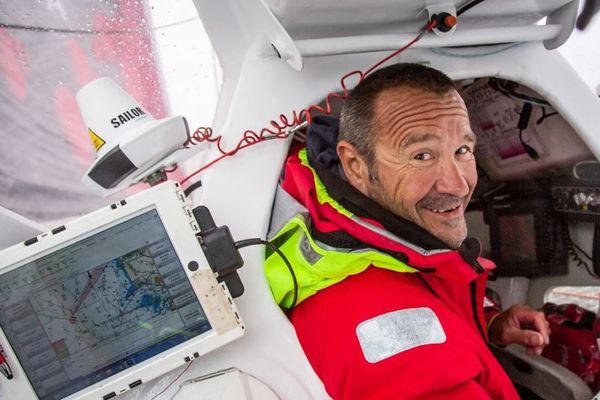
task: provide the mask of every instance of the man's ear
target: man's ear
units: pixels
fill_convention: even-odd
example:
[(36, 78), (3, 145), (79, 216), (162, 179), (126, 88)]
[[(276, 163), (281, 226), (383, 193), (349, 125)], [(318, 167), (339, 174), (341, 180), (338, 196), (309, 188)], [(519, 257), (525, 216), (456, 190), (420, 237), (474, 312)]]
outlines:
[(353, 186), (365, 195), (368, 195), (369, 179), (369, 171), (366, 163), (359, 154), (354, 146), (345, 140), (341, 140), (337, 145), (337, 153), (342, 165), (345, 174), (349, 182)]

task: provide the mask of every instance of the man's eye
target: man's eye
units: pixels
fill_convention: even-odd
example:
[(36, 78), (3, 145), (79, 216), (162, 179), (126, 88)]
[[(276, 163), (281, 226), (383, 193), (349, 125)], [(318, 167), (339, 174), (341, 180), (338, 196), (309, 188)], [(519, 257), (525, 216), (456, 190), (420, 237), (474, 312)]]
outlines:
[(456, 151), (457, 156), (458, 155), (472, 155), (473, 153), (473, 152), (470, 146), (466, 145), (462, 146)]
[(419, 153), (414, 156), (414, 159), (422, 161), (426, 161), (431, 159), (432, 157), (431, 153), (423, 152), (421, 153)]

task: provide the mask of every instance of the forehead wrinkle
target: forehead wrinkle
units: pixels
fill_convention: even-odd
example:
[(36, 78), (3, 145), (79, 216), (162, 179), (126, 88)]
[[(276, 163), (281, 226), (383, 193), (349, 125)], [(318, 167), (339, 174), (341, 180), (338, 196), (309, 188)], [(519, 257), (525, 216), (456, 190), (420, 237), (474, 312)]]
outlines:
[(379, 109), (386, 111), (390, 108), (395, 108), (402, 109), (407, 108), (407, 105), (414, 105), (422, 107), (426, 107), (423, 103), (419, 104), (419, 100), (424, 100), (428, 106), (434, 104), (446, 105), (453, 101), (445, 97), (442, 98), (438, 97), (432, 97), (426, 96), (425, 99), (420, 99), (418, 95), (410, 97), (400, 99), (396, 98), (386, 100), (379, 98)]
[[(451, 116), (461, 116), (469, 118), (463, 100), (457, 92), (452, 90), (440, 96), (439, 95), (416, 89), (399, 88), (384, 91), (379, 94), (375, 102), (375, 111), (372, 125), (379, 134), (375, 140), (379, 141), (386, 136), (391, 136), (391, 144), (395, 145), (397, 141), (402, 139), (403, 132), (413, 127), (414, 122), (422, 126), (424, 121), (434, 120), (438, 117)], [(438, 112), (438, 114), (430, 117), (422, 116), (429, 111)]]
[[(438, 101), (440, 102), (432, 102), (425, 104), (417, 104), (413, 106), (406, 106), (407, 101), (402, 103), (404, 104), (392, 103), (386, 104), (377, 115), (381, 128), (388, 132), (394, 132), (396, 126), (400, 123), (405, 123), (416, 117), (421, 116), (423, 119), (423, 109), (433, 112), (439, 112), (439, 114), (426, 118), (430, 120), (440, 116), (464, 116), (468, 118), (468, 113), (462, 109), (457, 109), (456, 104), (449, 104), (446, 102)], [(386, 129), (385, 124), (386, 122), (391, 123), (391, 129)], [(455, 110), (451, 113), (447, 113), (448, 110)], [(381, 118), (381, 116), (386, 116), (385, 118)]]
[[(408, 114), (400, 111), (391, 115), (388, 120), (388, 124), (391, 123), (385, 130), (388, 134), (395, 134), (399, 128), (398, 125), (409, 125), (412, 123), (419, 123), (433, 121), (440, 117), (446, 117), (463, 116), (467, 117), (466, 113), (458, 112), (447, 112), (456, 109), (453, 107), (447, 107), (436, 109), (437, 114), (430, 116), (425, 116), (419, 112)], [(437, 124), (433, 123), (430, 125), (434, 126)], [(399, 117), (398, 114), (405, 114)]]
[[(426, 112), (441, 112), (441, 114), (437, 114), (434, 116), (428, 116), (427, 119), (433, 119), (439, 116), (464, 116), (468, 118), (468, 113), (464, 110), (456, 108), (456, 105), (443, 102), (435, 103), (431, 102), (426, 106), (419, 104), (413, 107), (404, 107), (406, 108), (395, 107), (390, 111), (386, 110), (392, 106), (389, 106), (381, 111), (380, 115), (388, 115), (387, 120), (393, 120), (398, 119), (397, 115), (407, 114), (399, 118), (401, 120), (424, 114), (422, 109), (426, 109)], [(444, 113), (449, 110), (455, 110), (451, 113)], [(433, 105), (437, 105), (437, 107), (430, 107)]]
[(424, 102), (429, 105), (437, 103), (440, 104), (446, 104), (450, 102), (456, 101), (460, 103), (464, 106), (464, 101), (460, 95), (454, 89), (442, 94), (433, 93), (419, 89), (405, 88), (406, 89), (398, 88), (396, 89), (389, 89), (384, 91), (379, 94), (376, 100), (377, 108), (385, 110), (390, 107), (401, 106), (405, 104)]
[[(408, 101), (396, 102), (389, 102), (382, 106), (379, 115), (392, 115), (392, 116), (403, 113), (408, 113), (409, 116), (421, 113), (424, 111), (434, 111), (451, 109), (456, 108), (456, 104), (450, 104), (446, 101), (436, 100), (430, 101), (425, 104), (407, 100)], [(465, 115), (467, 115), (465, 110)]]
[[(407, 130), (415, 128), (427, 129), (428, 125), (434, 128), (438, 128), (438, 125), (434, 123), (429, 122), (434, 121), (439, 117), (462, 115), (462, 113), (455, 113), (451, 112), (449, 113), (440, 113), (433, 117), (425, 118), (421, 115), (421, 117), (417, 118), (420, 114), (414, 114), (403, 119), (402, 118), (395, 120), (393, 124), (385, 129), (384, 130), (384, 136), (390, 136), (392, 137), (391, 141), (392, 145), (397, 146), (396, 142), (400, 140), (402, 141), (407, 138), (404, 134)], [(469, 127), (469, 132), (464, 135), (469, 141), (474, 141), (474, 135)], [(401, 143), (400, 146), (405, 148), (408, 144)]]

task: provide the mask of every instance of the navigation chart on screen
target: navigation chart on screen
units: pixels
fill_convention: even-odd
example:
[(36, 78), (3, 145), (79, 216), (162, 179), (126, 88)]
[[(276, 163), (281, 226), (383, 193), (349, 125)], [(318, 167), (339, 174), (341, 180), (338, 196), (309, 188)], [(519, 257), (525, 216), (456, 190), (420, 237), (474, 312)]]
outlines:
[[(163, 247), (158, 243), (137, 250), (76, 275), (34, 294), (30, 301), (47, 333), (57, 355), (63, 359), (83, 353), (89, 354), (91, 342), (97, 347), (109, 340), (118, 351), (117, 337), (132, 347), (137, 343), (144, 343), (150, 331), (166, 331), (182, 327), (181, 320), (177, 321), (167, 317), (167, 310), (174, 308), (163, 278), (159, 272), (150, 250), (152, 246)], [(110, 357), (112, 352), (103, 350), (103, 358)], [(152, 329), (147, 325), (151, 321)]]
[(38, 394), (69, 392), (127, 368), (210, 329), (209, 324), (157, 212), (152, 210), (44, 256), (0, 277), (0, 322), (25, 367), (32, 368), (30, 378)]

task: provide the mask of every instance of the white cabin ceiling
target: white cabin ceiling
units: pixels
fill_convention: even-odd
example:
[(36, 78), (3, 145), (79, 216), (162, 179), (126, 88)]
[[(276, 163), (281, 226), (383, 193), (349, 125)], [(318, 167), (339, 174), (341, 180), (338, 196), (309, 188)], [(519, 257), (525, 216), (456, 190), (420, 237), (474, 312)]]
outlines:
[[(374, 34), (414, 32), (422, 26), (426, 14), (421, 14), (426, 6), (453, 4), (457, 9), (472, 0), (340, 0), (334, 1), (312, 0), (263, 0), (292, 37), (296, 39)], [(572, 0), (486, 0), (466, 11), (458, 22), (465, 27), (501, 27), (533, 24)]]

